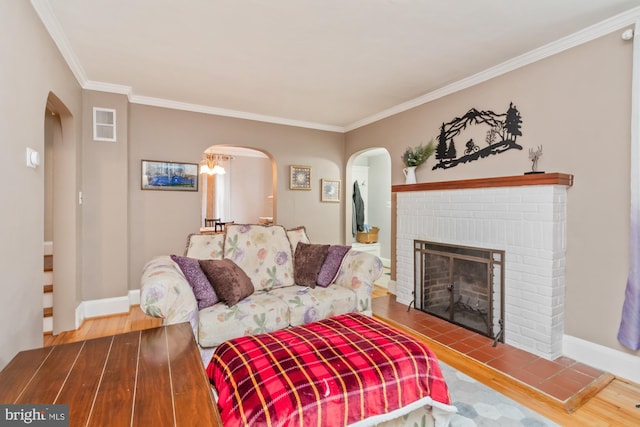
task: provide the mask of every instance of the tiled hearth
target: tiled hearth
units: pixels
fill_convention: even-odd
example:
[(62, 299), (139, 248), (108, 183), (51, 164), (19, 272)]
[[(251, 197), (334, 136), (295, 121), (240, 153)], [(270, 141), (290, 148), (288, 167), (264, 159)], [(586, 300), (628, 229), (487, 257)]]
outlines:
[[(465, 358), (482, 366), (490, 367), (498, 373), (513, 378), (516, 382), (529, 390), (526, 394), (545, 400), (550, 404), (560, 406), (571, 412), (603, 388), (613, 379), (611, 375), (565, 357), (560, 357), (551, 361), (503, 343), (498, 343), (495, 348), (491, 339), (415, 309), (407, 310), (407, 305), (396, 302), (395, 295), (373, 298), (373, 312), (375, 316), (416, 332), (433, 342), (433, 349), (444, 362), (455, 366), (455, 359)], [(473, 377), (475, 372), (464, 372)]]

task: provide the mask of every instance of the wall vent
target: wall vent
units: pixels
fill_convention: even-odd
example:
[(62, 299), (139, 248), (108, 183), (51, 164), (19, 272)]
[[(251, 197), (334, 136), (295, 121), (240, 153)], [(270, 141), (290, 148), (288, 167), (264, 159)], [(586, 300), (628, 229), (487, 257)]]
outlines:
[(93, 139), (97, 141), (103, 141), (116, 142), (116, 110), (112, 109), (93, 107)]

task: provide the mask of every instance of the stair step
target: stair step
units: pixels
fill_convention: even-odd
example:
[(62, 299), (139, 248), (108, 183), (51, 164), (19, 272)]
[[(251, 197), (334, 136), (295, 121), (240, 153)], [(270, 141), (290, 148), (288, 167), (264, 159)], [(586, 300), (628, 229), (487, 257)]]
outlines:
[(44, 255), (44, 271), (47, 272), (53, 271), (53, 255)]
[(43, 314), (45, 318), (48, 317), (53, 317), (53, 309), (52, 307), (48, 307), (43, 309)]
[(43, 292), (46, 293), (52, 293), (53, 291), (53, 284), (43, 285)]
[(43, 319), (43, 332), (46, 336), (47, 334), (52, 335), (53, 327), (53, 317), (46, 317), (44, 318)]

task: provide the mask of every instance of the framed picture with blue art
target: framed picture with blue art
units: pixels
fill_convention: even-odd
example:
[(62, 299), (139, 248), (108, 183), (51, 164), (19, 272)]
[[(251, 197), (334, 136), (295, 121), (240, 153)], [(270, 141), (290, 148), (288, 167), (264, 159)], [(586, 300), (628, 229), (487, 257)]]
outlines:
[(187, 163), (164, 161), (160, 161), (142, 160), (141, 167), (141, 190), (161, 190), (184, 191), (198, 191), (198, 165), (194, 163)]
[(326, 202), (340, 202), (341, 180), (323, 179), (321, 181), (321, 201)]

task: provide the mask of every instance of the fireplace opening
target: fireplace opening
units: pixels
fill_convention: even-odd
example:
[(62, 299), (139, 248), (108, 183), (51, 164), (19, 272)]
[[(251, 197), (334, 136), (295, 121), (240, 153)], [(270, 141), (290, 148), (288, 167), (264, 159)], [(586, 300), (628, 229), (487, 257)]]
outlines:
[(494, 346), (499, 341), (504, 343), (504, 251), (431, 242), (414, 239), (414, 305), (416, 309), (446, 320), (494, 339)]

